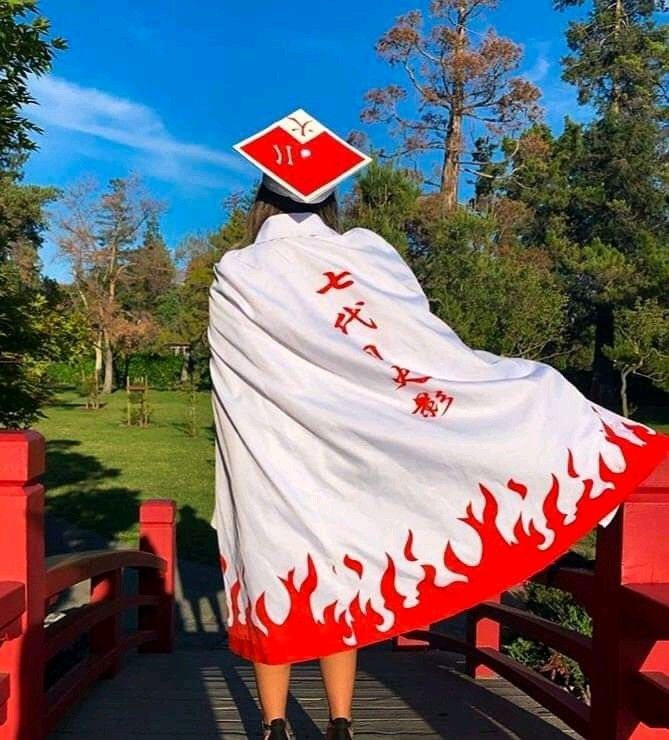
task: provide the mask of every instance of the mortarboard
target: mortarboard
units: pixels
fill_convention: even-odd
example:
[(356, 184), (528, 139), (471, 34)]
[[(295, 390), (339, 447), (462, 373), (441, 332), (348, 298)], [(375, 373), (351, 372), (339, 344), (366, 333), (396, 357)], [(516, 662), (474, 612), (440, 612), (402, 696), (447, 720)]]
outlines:
[(235, 149), (263, 172), (263, 182), (270, 190), (300, 202), (311, 203), (320, 203), (333, 192), (337, 184), (371, 162), (371, 158), (355, 148), (328, 129), (302, 109), (299, 109), (235, 145)]

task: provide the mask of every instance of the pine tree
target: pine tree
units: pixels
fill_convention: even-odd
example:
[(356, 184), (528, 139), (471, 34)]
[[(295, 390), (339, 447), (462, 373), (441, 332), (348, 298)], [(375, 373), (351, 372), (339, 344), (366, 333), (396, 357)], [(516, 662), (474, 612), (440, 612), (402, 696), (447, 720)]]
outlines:
[[(666, 140), (664, 134), (668, 111), (665, 92), (669, 60), (669, 28), (659, 23), (654, 14), (661, 4), (650, 0), (593, 0), (586, 20), (571, 22), (566, 36), (571, 53), (564, 60), (564, 79), (577, 86), (580, 102), (593, 105), (598, 117), (585, 128), (577, 155), (571, 157), (569, 180), (572, 197), (566, 215), (569, 238), (583, 248), (572, 265), (590, 284), (589, 298), (595, 322), (592, 398), (606, 404), (615, 404), (615, 372), (604, 348), (615, 344), (614, 315), (617, 303), (630, 306), (639, 298), (665, 297), (669, 272), (667, 206), (669, 200)], [(584, 4), (584, 0), (557, 0), (556, 8)]]
[(157, 217), (152, 213), (148, 219), (142, 243), (129, 257), (127, 275), (120, 291), (120, 301), (125, 308), (132, 311), (154, 312), (157, 303), (174, 282), (176, 271), (172, 256), (166, 245), (161, 233)]
[[(439, 161), (437, 177), (424, 177), (426, 183), (439, 188), (446, 211), (457, 207), (461, 175), (467, 171), (475, 173), (477, 162), (470, 157), (467, 147), (467, 126), (476, 132), (485, 129), (497, 137), (523, 128), (528, 122), (540, 118), (539, 91), (532, 82), (518, 75), (523, 49), (510, 39), (500, 36), (492, 28), (480, 37), (475, 31), (477, 19), (485, 9), (498, 7), (498, 0), (434, 0), (427, 16), (417, 9), (399, 17), (394, 26), (377, 42), (376, 49), (381, 58), (405, 71), (407, 86), (393, 84), (366, 92), (366, 107), (360, 117), (367, 123), (387, 123), (400, 146), (390, 156), (399, 157), (431, 154)], [(418, 114), (414, 116), (402, 113), (399, 108), (410, 94), (416, 99)]]

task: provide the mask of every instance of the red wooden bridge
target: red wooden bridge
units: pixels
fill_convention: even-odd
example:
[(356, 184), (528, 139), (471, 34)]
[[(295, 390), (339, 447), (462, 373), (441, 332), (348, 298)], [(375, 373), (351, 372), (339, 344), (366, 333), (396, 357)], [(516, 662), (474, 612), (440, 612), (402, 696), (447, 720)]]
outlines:
[[(226, 651), (222, 634), (175, 635), (176, 511), (174, 501), (148, 500), (139, 507), (140, 533), (138, 549), (95, 550), (45, 558), (44, 531), (44, 439), (35, 432), (0, 432), (0, 740), (40, 740), (47, 738), (258, 737), (259, 715), (250, 664)], [(486, 602), (467, 614), (466, 636), (460, 638), (433, 625), (360, 651), (354, 710), (357, 737), (441, 737), (590, 738), (594, 740), (669, 739), (669, 460), (626, 501), (613, 523), (598, 533), (595, 571), (553, 567), (533, 579), (569, 592), (593, 616), (592, 640), (500, 601)], [(592, 701), (588, 706), (500, 651), (500, 625), (549, 646), (578, 662), (590, 680)], [(314, 663), (296, 665), (288, 712), (299, 737), (319, 737), (327, 711)], [(88, 584), (88, 598), (55, 622), (47, 618), (51, 604), (75, 585)], [(127, 592), (125, 574), (136, 571), (134, 592)]]

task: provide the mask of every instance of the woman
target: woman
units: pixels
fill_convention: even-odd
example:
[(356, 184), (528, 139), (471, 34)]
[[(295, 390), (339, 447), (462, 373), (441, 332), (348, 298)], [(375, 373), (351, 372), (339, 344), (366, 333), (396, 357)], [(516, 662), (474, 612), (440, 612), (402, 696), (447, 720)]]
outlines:
[(549, 564), (598, 523), (608, 523), (622, 500), (649, 474), (669, 449), (668, 438), (592, 403), (549, 365), (471, 349), (434, 313), (414, 275), (393, 246), (367, 228), (340, 233), (332, 181), (321, 182), (309, 167), (332, 173), (332, 154), (320, 124), (308, 129), (305, 118), (293, 115), (263, 132), (265, 150), (254, 143), (254, 158), (276, 153), (273, 169), (262, 165), (265, 174), (249, 216), (249, 246), (227, 252), (217, 264), (211, 290), (209, 335), (216, 433), (216, 506), (211, 524), (217, 529), (228, 610), (229, 649), (253, 662), (262, 709), (265, 740), (290, 738), (285, 711), (291, 663), (319, 658), (329, 705), (326, 740), (350, 740), (353, 736), (352, 701), (358, 648), (454, 615), (522, 581)]

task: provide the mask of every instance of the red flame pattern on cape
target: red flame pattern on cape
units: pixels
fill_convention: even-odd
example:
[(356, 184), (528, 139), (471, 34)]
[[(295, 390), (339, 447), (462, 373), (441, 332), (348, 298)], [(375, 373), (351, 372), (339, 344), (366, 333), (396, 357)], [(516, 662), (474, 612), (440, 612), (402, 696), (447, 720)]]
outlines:
[[(464, 564), (446, 543), (443, 556), (446, 566), (464, 579), (444, 586), (435, 585), (435, 567), (429, 564), (421, 564), (425, 576), (418, 585), (419, 601), (412, 607), (403, 606), (405, 599), (394, 587), (398, 563), (386, 552), (387, 564), (379, 585), (386, 606), (395, 616), (391, 629), (379, 630), (385, 619), (371, 607), (371, 598), (361, 605), (358, 593), (349, 606), (348, 612), (335, 619), (336, 601), (326, 607), (322, 623), (314, 619), (309, 600), (318, 585), (318, 576), (312, 557), (307, 554), (308, 574), (299, 588), (294, 583), (294, 568), (281, 578), (289, 597), (291, 606), (287, 618), (280, 624), (272, 622), (266, 610), (264, 592), (256, 601), (257, 616), (267, 629), (267, 635), (251, 621), (251, 604), (246, 607), (244, 623), (240, 619), (238, 606), (241, 586), (240, 577), (232, 584), (228, 602), (232, 607), (228, 631), (230, 649), (248, 659), (268, 663), (304, 661), (354, 647), (361, 647), (398, 635), (459, 613), (527, 579), (550, 564), (622, 502), (646, 478), (669, 451), (669, 437), (632, 423), (624, 425), (642, 441), (641, 447), (616, 434), (606, 423), (606, 439), (619, 447), (626, 461), (624, 473), (613, 473), (600, 457), (600, 478), (613, 486), (591, 499), (592, 480), (583, 479), (583, 491), (577, 505), (577, 517), (565, 526), (566, 515), (558, 510), (559, 474), (578, 478), (571, 449), (565, 452), (565, 470), (553, 475), (553, 483), (544, 500), (544, 512), (555, 537), (550, 547), (539, 549), (545, 538), (531, 523), (526, 524), (519, 517), (514, 530), (516, 542), (507, 542), (495, 522), (499, 506), (494, 496), (485, 486), (479, 485), (485, 500), (482, 518), (475, 517), (471, 504), (463, 521), (477, 532), (483, 544), (481, 561), (475, 565)], [(360, 576), (365, 564), (345, 552), (341, 562)], [(411, 548), (416, 534), (409, 528), (403, 552), (406, 561), (416, 561)], [(510, 494), (526, 497), (528, 489), (519, 481), (508, 480)], [(221, 554), (221, 567), (225, 573), (227, 561)]]

